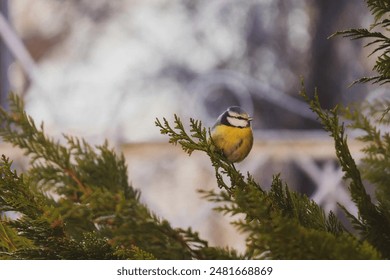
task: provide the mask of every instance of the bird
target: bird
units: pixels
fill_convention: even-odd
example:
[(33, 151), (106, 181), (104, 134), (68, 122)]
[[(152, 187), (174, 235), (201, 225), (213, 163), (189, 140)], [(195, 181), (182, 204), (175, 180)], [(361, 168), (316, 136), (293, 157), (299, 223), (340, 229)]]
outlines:
[(232, 106), (220, 115), (211, 130), (210, 136), (214, 145), (219, 149), (230, 163), (240, 162), (245, 159), (251, 150), (253, 145), (253, 134), (251, 126), (251, 121), (253, 120), (246, 111), (245, 111), (240, 107), (236, 106)]

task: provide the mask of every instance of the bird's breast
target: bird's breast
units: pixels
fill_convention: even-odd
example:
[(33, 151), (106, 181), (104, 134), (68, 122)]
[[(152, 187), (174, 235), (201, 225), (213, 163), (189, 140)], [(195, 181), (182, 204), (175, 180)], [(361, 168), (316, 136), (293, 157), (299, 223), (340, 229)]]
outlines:
[(250, 127), (241, 128), (224, 125), (221, 125), (214, 127), (211, 136), (216, 146), (222, 151), (229, 161), (234, 162), (238, 162), (243, 160), (249, 153), (252, 147), (253, 143), (253, 136), (252, 131)]

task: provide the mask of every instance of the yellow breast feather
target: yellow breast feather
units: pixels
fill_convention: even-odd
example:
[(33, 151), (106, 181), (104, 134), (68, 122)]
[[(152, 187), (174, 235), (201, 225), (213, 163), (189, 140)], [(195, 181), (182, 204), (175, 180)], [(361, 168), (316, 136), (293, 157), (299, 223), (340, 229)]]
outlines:
[(252, 131), (250, 127), (246, 127), (242, 128), (225, 125), (217, 125), (213, 130), (211, 136), (217, 148), (221, 150), (226, 157), (230, 162), (239, 162), (243, 160), (249, 153), (252, 147), (253, 143), (253, 136)]

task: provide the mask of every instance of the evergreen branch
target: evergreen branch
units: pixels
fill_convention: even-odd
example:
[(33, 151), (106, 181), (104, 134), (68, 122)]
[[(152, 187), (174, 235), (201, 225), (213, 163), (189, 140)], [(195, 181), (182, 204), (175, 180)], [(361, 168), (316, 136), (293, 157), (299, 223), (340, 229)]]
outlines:
[(390, 5), (388, 0), (367, 0), (367, 4), (372, 14), (374, 15), (375, 19), (370, 29), (361, 28), (355, 29), (351, 29), (337, 32), (330, 36), (330, 38), (339, 35), (349, 38), (353, 40), (360, 39), (368, 39), (371, 41), (365, 45), (365, 47), (374, 46), (373, 51), (368, 55), (370, 56), (379, 52), (380, 52), (376, 60), (373, 70), (379, 74), (372, 77), (363, 77), (353, 82), (353, 84), (370, 82), (375, 84), (376, 83), (382, 85), (390, 82), (390, 59), (389, 55), (390, 51), (390, 38), (381, 32), (373, 31), (374, 28), (378, 28), (381, 30), (386, 30), (390, 25), (390, 20), (384, 17), (390, 13)]
[(85, 194), (89, 194), (92, 191), (77, 178), (75, 168), (71, 163), (71, 155), (65, 147), (56, 142), (51, 138), (47, 137), (44, 131), (43, 122), (38, 130), (33, 119), (25, 113), (22, 100), (15, 94), (9, 94), (10, 113), (0, 107), (0, 121), (1, 125), (0, 134), (4, 141), (8, 142), (24, 150), (26, 155), (31, 155), (31, 165), (38, 164), (40, 160), (51, 163), (60, 171), (67, 173), (74, 182), (78, 186), (78, 190)]
[(12, 211), (23, 214), (31, 216), (32, 218), (36, 218), (44, 214), (44, 210), (41, 206), (45, 198), (41, 195), (36, 195), (27, 188), (23, 179), (23, 177), (19, 177), (16, 172), (11, 171), (11, 163), (3, 154), (1, 158), (0, 169), (0, 211), (3, 212)]
[[(326, 111), (321, 108), (317, 92), (316, 92), (313, 100), (309, 100), (306, 94), (303, 83), (301, 93), (309, 104), (312, 111), (316, 113), (326, 131), (328, 131), (334, 140), (336, 152), (336, 155), (345, 174), (344, 177), (350, 181), (349, 188), (353, 202), (356, 204), (359, 211), (359, 217), (360, 223), (356, 223), (356, 219), (352, 219), (353, 224), (358, 225), (358, 229), (363, 236), (363, 238), (369, 242), (386, 257), (390, 256), (390, 219), (389, 215), (384, 212), (376, 205), (372, 201), (363, 184), (360, 172), (349, 150), (343, 124), (339, 125), (338, 111), (337, 107), (330, 111)], [(377, 232), (383, 232), (379, 237)], [(345, 213), (351, 218), (349, 213)]]
[(208, 246), (208, 242), (201, 239), (200, 238), (198, 233), (193, 231), (191, 228), (185, 230), (181, 229), (176, 229), (179, 234), (178, 238), (182, 239), (183, 245), (187, 247), (192, 253), (192, 258), (199, 260), (205, 260), (203, 259), (211, 260), (224, 259), (222, 260), (233, 259), (241, 259), (244, 257), (240, 255), (234, 250), (230, 250), (229, 248), (222, 248), (212, 247)]
[(382, 76), (383, 75), (376, 75), (378, 76), (367, 77), (363, 77), (352, 82), (351, 86), (360, 83), (366, 83), (370, 82), (373, 84), (377, 84), (382, 85), (386, 84), (390, 82), (390, 78)]
[[(262, 258), (266, 256), (270, 258), (284, 258), (280, 251), (270, 250), (274, 241), (270, 236), (275, 234), (272, 230), (279, 228), (286, 236), (291, 233), (284, 228), (280, 226), (279, 222), (284, 224), (286, 219), (291, 227), (295, 228), (296, 238), (301, 234), (306, 234), (305, 241), (314, 238), (312, 242), (316, 242), (322, 238), (328, 238), (333, 246), (338, 246), (347, 239), (349, 243), (343, 247), (349, 250), (343, 256), (352, 258), (353, 252), (361, 256), (371, 258), (378, 258), (379, 255), (375, 249), (366, 244), (356, 250), (357, 238), (347, 232), (332, 212), (326, 216), (323, 210), (314, 202), (305, 196), (291, 191), (282, 183), (279, 176), (275, 176), (270, 191), (266, 192), (256, 183), (249, 173), (246, 178), (232, 166), (216, 151), (211, 139), (207, 138), (205, 130), (198, 121), (191, 120), (190, 130), (191, 134), (187, 134), (179, 118), (175, 115), (175, 125), (173, 129), (165, 118), (161, 123), (157, 118), (156, 126), (160, 127), (161, 133), (166, 134), (170, 137), (169, 143), (184, 145), (187, 149), (191, 145), (191, 152), (196, 150), (206, 152), (215, 168), (216, 178), (221, 191), (200, 191), (203, 197), (212, 202), (220, 204), (213, 209), (225, 215), (238, 216), (245, 216), (245, 220), (237, 220), (232, 223), (241, 231), (247, 234), (247, 250), (244, 258)], [(223, 175), (227, 175), (231, 181), (237, 183), (230, 188), (223, 180)], [(324, 258), (334, 255), (325, 249), (323, 253)], [(304, 257), (299, 254), (294, 256), (298, 258), (306, 258), (315, 254), (312, 252)], [(289, 241), (292, 246), (300, 246), (297, 242)], [(210, 249), (206, 246), (201, 252)]]
[(336, 32), (327, 38), (332, 38), (340, 35), (346, 38), (350, 38), (353, 40), (367, 38), (372, 38), (376, 39), (376, 40), (369, 43), (365, 46), (369, 46), (376, 43), (383, 43), (387, 42), (389, 38), (380, 32), (373, 32), (367, 29), (363, 28), (358, 28), (354, 29), (355, 28)]
[(83, 183), (81, 182), (75, 173), (74, 170), (70, 169), (64, 169), (63, 171), (74, 181), (82, 192), (87, 195), (91, 193), (91, 190), (89, 188), (85, 187)]
[(233, 197), (226, 193), (218, 193), (214, 191), (202, 192), (211, 201), (225, 204), (229, 202), (229, 206), (223, 206), (219, 208), (227, 214), (235, 215), (247, 213), (246, 219), (232, 222), (238, 229), (247, 235), (247, 247), (245, 258), (252, 259), (369, 259), (377, 259), (381, 256), (375, 249), (366, 242), (360, 242), (352, 235), (345, 231), (333, 213), (330, 213), (328, 219), (325, 219), (318, 205), (313, 203), (306, 197), (289, 192), (287, 188), (283, 188), (281, 180), (276, 176), (273, 182), (270, 193), (262, 199), (254, 198), (255, 193), (251, 191), (247, 192), (240, 192), (239, 198)]
[[(73, 259), (77, 258), (86, 259), (91, 255), (82, 248), (89, 241), (85, 239), (79, 242), (75, 240), (67, 235), (62, 218), (53, 209), (48, 200), (40, 193), (29, 187), (29, 182), (18, 176), (15, 172), (11, 171), (11, 163), (3, 155), (0, 167), (1, 174), (0, 187), (0, 204), (1, 210), (16, 212), (21, 216), (14, 220), (2, 218), (0, 220), (3, 229), (8, 229), (0, 232), (0, 242), (13, 245), (4, 247), (0, 255), (6, 258), (19, 259), (27, 258), (32, 259)], [(105, 246), (113, 253), (113, 249), (104, 241)]]
[(247, 246), (253, 250), (248, 251), (248, 255), (260, 258), (285, 259), (289, 260), (298, 259), (343, 259), (341, 260), (350, 259), (354, 260), (359, 259), (380, 259), (380, 255), (367, 241), (361, 242), (351, 235), (346, 233), (335, 235), (331, 233), (303, 227), (287, 217), (279, 216), (274, 216), (273, 219), (266, 220), (262, 223), (246, 223), (244, 229), (245, 231), (250, 233), (247, 242)]
[(377, 45), (371, 52), (368, 56), (370, 56), (380, 51), (383, 51), (378, 57), (374, 66), (373, 69), (379, 73), (379, 75), (371, 77), (364, 77), (353, 82), (353, 84), (360, 83), (370, 82), (374, 83), (378, 83), (382, 85), (386, 83), (390, 82), (390, 58), (388, 54), (390, 51), (390, 38), (386, 36), (380, 32), (373, 32), (366, 29), (349, 29), (351, 30), (340, 31), (333, 34), (329, 38), (340, 35), (344, 37), (353, 39), (353, 40), (370, 38), (374, 40), (366, 44), (365, 47)]
[[(386, 51), (388, 52), (384, 54), (383, 55), (378, 57), (376, 65), (374, 66), (374, 70), (376, 70), (379, 74), (380, 72), (383, 81), (389, 82), (390, 76), (390, 56), (386, 54), (390, 51)], [(387, 48), (389, 47), (387, 46), (386, 46)]]
[(10, 235), (10, 231), (12, 231), (12, 229), (11, 229), (5, 225), (5, 224), (1, 219), (0, 221), (0, 252), (4, 251), (2, 250), (9, 251), (14, 251), (17, 249), (17, 245), (13, 243), (16, 243)]
[[(209, 157), (214, 168), (218, 186), (230, 192), (234, 188), (245, 185), (244, 181), (244, 177), (240, 172), (235, 169), (234, 165), (225, 158), (222, 152), (218, 150), (214, 144), (209, 131), (202, 127), (201, 121), (190, 119), (190, 134), (187, 133), (182, 122), (178, 116), (174, 114), (174, 127), (172, 128), (167, 120), (163, 117), (163, 122), (156, 118), (155, 125), (160, 128), (160, 133), (169, 137), (169, 143), (175, 144), (180, 144), (183, 150), (190, 155), (194, 151), (201, 151), (206, 153)], [(225, 182), (222, 174), (228, 174), (231, 184), (229, 187)]]
[(390, 3), (386, 0), (367, 0), (367, 4), (370, 10), (375, 17), (375, 21), (377, 22), (378, 21), (387, 14), (390, 13)]
[[(206, 137), (206, 130), (201, 128), (201, 122), (190, 118), (192, 136), (187, 134), (183, 125), (179, 117), (175, 113), (174, 118), (174, 128), (171, 128), (167, 120), (163, 117), (163, 124), (161, 124), (160, 120), (156, 118), (155, 125), (159, 127), (161, 134), (165, 134), (169, 136), (169, 143), (175, 144), (175, 145), (179, 143), (185, 152), (186, 152), (190, 155), (195, 150), (206, 151), (206, 146), (204, 145)], [(199, 140), (198, 142), (194, 141), (192, 137)]]
[[(45, 135), (43, 123), (39, 129), (31, 118), (24, 111), (22, 102), (16, 95), (10, 95), (10, 113), (0, 108), (0, 120), (2, 124), (0, 133), (4, 140), (25, 150), (26, 154), (31, 156), (32, 167), (28, 172), (28, 183), (11, 171), (9, 161), (4, 157), (0, 170), (2, 174), (0, 182), (0, 211), (15, 211), (21, 214), (20, 218), (7, 221), (4, 227), (8, 231), (0, 231), (0, 248), (4, 258), (53, 259), (105, 259), (150, 257), (164, 259), (189, 259), (205, 257), (204, 252), (213, 250), (192, 231), (183, 232), (179, 229), (173, 229), (167, 221), (161, 220), (140, 202), (140, 192), (129, 186), (124, 155), (118, 156), (108, 146), (107, 142), (100, 146), (92, 147), (84, 140), (64, 135), (67, 145), (61, 145)], [(200, 123), (193, 121), (194, 130), (191, 136), (184, 134), (181, 136), (190, 140), (192, 136), (205, 141), (206, 131), (200, 131)], [(52, 193), (60, 194), (56, 199), (51, 198)], [(135, 246), (140, 250), (128, 250)], [(17, 240), (26, 240), (25, 245)]]
[(356, 139), (364, 143), (365, 147), (361, 150), (366, 154), (361, 160), (361, 168), (363, 177), (376, 186), (376, 195), (380, 208), (386, 210), (385, 212), (390, 213), (390, 192), (388, 187), (390, 183), (390, 161), (387, 159), (390, 158), (390, 136), (389, 132), (383, 132), (377, 127), (389, 125), (390, 117), (388, 113), (388, 108), (390, 108), (390, 101), (383, 102), (383, 99), (351, 108), (346, 108), (343, 112), (343, 116), (350, 120), (349, 128), (358, 129), (364, 133)]
[[(130, 251), (132, 255), (132, 258), (130, 259), (137, 260), (156, 260), (155, 256), (152, 254), (143, 250), (138, 247), (134, 245), (132, 245)], [(122, 252), (118, 252), (117, 254), (122, 256)], [(120, 257), (120, 259), (123, 259), (123, 257)], [(125, 257), (127, 255), (125, 254), (124, 254)], [(124, 252), (126, 253), (126, 251)]]
[[(3, 258), (54, 259), (100, 259), (131, 258), (133, 254), (129, 251), (122, 251), (123, 246), (138, 244), (148, 252), (159, 258), (188, 259), (203, 255), (198, 252), (207, 249), (207, 243), (198, 238), (187, 242), (200, 244), (194, 249), (190, 248), (180, 232), (171, 228), (168, 222), (160, 220), (138, 201), (139, 196), (128, 196), (123, 193), (116, 193), (103, 188), (95, 190), (91, 195), (76, 203), (61, 199), (55, 203), (56, 208), (38, 192), (36, 192), (14, 173), (10, 171), (11, 163), (3, 156), (3, 162), (0, 166), (1, 173), (0, 188), (0, 211), (17, 211), (22, 214), (21, 218), (7, 222), (9, 228), (16, 231), (11, 241), (6, 231), (0, 231), (0, 252), (4, 251)], [(28, 246), (19, 245), (14, 248), (10, 245), (21, 239), (29, 241)], [(92, 219), (97, 226), (90, 227)]]
[(344, 227), (333, 212), (331, 210), (326, 221), (326, 227), (327, 231), (331, 233), (336, 236), (340, 235), (344, 232), (346, 231)]

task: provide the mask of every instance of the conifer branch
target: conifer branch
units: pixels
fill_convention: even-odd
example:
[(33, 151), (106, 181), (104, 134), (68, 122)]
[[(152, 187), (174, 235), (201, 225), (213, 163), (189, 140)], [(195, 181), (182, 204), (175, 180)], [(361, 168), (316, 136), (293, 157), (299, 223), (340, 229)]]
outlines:
[(390, 3), (386, 0), (367, 0), (367, 4), (371, 12), (375, 17), (375, 22), (377, 22), (387, 14), (390, 13)]
[(380, 100), (367, 103), (360, 106), (355, 106), (351, 108), (345, 108), (342, 115), (350, 121), (348, 126), (353, 129), (358, 129), (363, 133), (357, 139), (361, 141), (364, 145), (363, 151), (365, 155), (361, 160), (360, 168), (362, 172), (362, 176), (376, 187), (376, 196), (379, 203), (378, 207), (380, 207), (382, 213), (390, 213), (390, 191), (388, 187), (390, 183), (390, 155), (390, 133), (387, 131), (381, 131), (378, 126), (387, 127), (390, 121), (390, 115), (383, 108), (390, 108), (390, 102)]
[[(381, 30), (386, 30), (390, 25), (390, 20), (385, 16), (390, 14), (390, 5), (388, 0), (366, 0), (368, 6), (375, 18), (374, 22), (369, 29), (362, 28), (339, 31), (330, 36), (329, 38), (340, 35), (354, 40), (359, 39), (367, 39), (372, 40), (366, 44), (365, 47), (374, 46), (374, 50), (368, 55), (370, 56), (379, 52), (380, 52), (376, 60), (373, 70), (379, 74), (371, 77), (363, 77), (353, 82), (353, 84), (370, 82), (382, 85), (390, 82), (390, 38), (384, 34)], [(372, 31), (377, 27), (380, 31)], [(382, 18), (386, 19), (381, 20)]]
[[(24, 181), (10, 170), (12, 164), (4, 157), (0, 169), (2, 173), (0, 183), (0, 212), (15, 211), (22, 217), (10, 220), (0, 217), (1, 228), (0, 233), (0, 258), (57, 259), (80, 259), (153, 258), (175, 259), (212, 258), (230, 257), (231, 252), (223, 250), (213, 249), (192, 230), (173, 229), (167, 221), (159, 218), (140, 202), (140, 192), (128, 185), (127, 168), (124, 156), (117, 156), (113, 149), (109, 148), (107, 142), (100, 146), (92, 147), (84, 140), (64, 135), (67, 145), (63, 145), (46, 136), (42, 124), (39, 129), (31, 118), (24, 112), (23, 103), (17, 96), (10, 95), (10, 113), (0, 108), (0, 119), (1, 123), (0, 134), (4, 140), (23, 149), (31, 158), (31, 167), (28, 171), (28, 181)], [(195, 136), (204, 139), (205, 131)], [(58, 198), (53, 199), (52, 193), (60, 194)], [(194, 121), (194, 126), (200, 125)]]
[[(246, 217), (232, 222), (238, 229), (247, 235), (247, 250), (243, 257), (247, 259), (270, 258), (312, 258), (316, 255), (325, 258), (333, 258), (337, 255), (342, 258), (356, 258), (356, 254), (363, 258), (379, 258), (378, 252), (365, 242), (359, 245), (359, 241), (351, 234), (347, 232), (332, 212), (327, 217), (321, 208), (316, 203), (305, 196), (289, 190), (282, 182), (278, 176), (274, 177), (270, 191), (266, 192), (257, 184), (249, 173), (246, 178), (230, 164), (226, 160), (213, 146), (212, 141), (208, 140), (206, 130), (197, 121), (191, 120), (190, 128), (191, 134), (186, 133), (180, 119), (176, 115), (174, 129), (164, 118), (162, 123), (157, 118), (156, 126), (160, 128), (161, 134), (168, 134), (170, 143), (182, 145), (185, 152), (190, 146), (192, 152), (196, 150), (205, 152), (209, 156), (216, 173), (217, 183), (220, 188), (219, 193), (213, 190), (207, 191), (199, 190), (203, 197), (212, 202), (219, 204), (213, 209), (226, 215)], [(293, 248), (299, 248), (306, 242), (310, 242), (315, 250), (298, 252)], [(320, 245), (322, 239), (326, 239), (330, 245), (325, 251)], [(291, 245), (291, 252), (283, 247), (278, 248), (275, 244), (286, 244), (286, 242)], [(226, 185), (222, 179), (223, 175), (227, 175), (232, 183), (232, 186)], [(333, 253), (338, 246), (343, 246), (345, 253)], [(280, 235), (274, 234), (280, 231)]]
[[(274, 176), (270, 188), (265, 191), (249, 173), (245, 176), (232, 165), (215, 146), (208, 130), (198, 120), (190, 119), (190, 128), (188, 133), (179, 117), (175, 114), (173, 127), (164, 117), (162, 122), (157, 118), (155, 123), (162, 133), (167, 135), (171, 144), (180, 145), (189, 156), (196, 150), (208, 154), (215, 173), (219, 190), (200, 191), (205, 198), (216, 204), (215, 210), (235, 217), (234, 225), (247, 236), (245, 253), (241, 255), (233, 249), (212, 247), (191, 229), (172, 228), (168, 221), (161, 219), (140, 202), (140, 192), (128, 184), (127, 167), (123, 155), (117, 156), (107, 143), (93, 148), (84, 140), (64, 135), (66, 144), (61, 144), (45, 134), (43, 123), (39, 128), (24, 111), (22, 102), (15, 94), (10, 97), (10, 112), (0, 109), (0, 134), (3, 139), (24, 150), (31, 159), (31, 168), (22, 176), (11, 170), (11, 161), (3, 155), (0, 165), (0, 257), (6, 259), (226, 259), (374, 259), (390, 257), (390, 205), (389, 176), (390, 138), (389, 133), (381, 131), (377, 125), (389, 124), (388, 109), (383, 110), (379, 122), (356, 111), (349, 111), (352, 127), (361, 129), (366, 133), (359, 139), (367, 144), (364, 150), (366, 156), (363, 160), (364, 171), (360, 171), (349, 151), (344, 125), (339, 123), (338, 108), (328, 111), (321, 109), (317, 93), (312, 101), (307, 99), (311, 107), (335, 141), (336, 154), (345, 173), (352, 199), (359, 209), (358, 217), (353, 216), (344, 206), (340, 205), (361, 236), (356, 236), (345, 229), (333, 212), (327, 213), (307, 196), (291, 191), (279, 176)], [(386, 34), (373, 29), (390, 27), (390, 22), (387, 18), (390, 8), (387, 0), (367, 0), (368, 7), (376, 18), (370, 29), (353, 29), (335, 33), (353, 39), (370, 39), (366, 46), (374, 47), (371, 55), (378, 55), (374, 69), (379, 75), (360, 79), (356, 82), (390, 83), (390, 40)], [(378, 204), (372, 200), (365, 188), (362, 175), (377, 187)], [(19, 215), (12, 219), (3, 215), (11, 210)], [(50, 197), (56, 192), (59, 198)], [(306, 96), (303, 85), (302, 93)]]
[(82, 192), (83, 193), (86, 195), (89, 195), (91, 193), (91, 189), (85, 186), (84, 185), (77, 176), (73, 170), (69, 169), (64, 169), (64, 171), (77, 185)]
[[(364, 239), (368, 240), (374, 246), (386, 257), (390, 256), (390, 218), (389, 214), (381, 210), (381, 208), (374, 204), (370, 196), (367, 192), (363, 183), (361, 174), (349, 150), (343, 124), (339, 123), (338, 111), (337, 107), (329, 111), (322, 109), (316, 92), (313, 100), (309, 100), (303, 84), (302, 85), (301, 95), (306, 99), (314, 113), (316, 113), (325, 130), (329, 132), (334, 141), (335, 145), (336, 155), (344, 172), (344, 177), (349, 180), (349, 190), (353, 201), (356, 205), (359, 211), (359, 215), (358, 220), (346, 211), (346, 215), (351, 219), (353, 223), (360, 232)], [(383, 232), (379, 237), (377, 232)], [(343, 206), (342, 210), (346, 210)]]
[(40, 162), (41, 160), (46, 161), (46, 164), (58, 172), (63, 172), (69, 176), (78, 187), (78, 191), (88, 195), (91, 191), (88, 187), (84, 185), (78, 177), (75, 168), (71, 162), (72, 156), (68, 151), (66, 147), (62, 146), (51, 138), (47, 137), (45, 133), (43, 123), (41, 125), (38, 129), (33, 119), (25, 113), (23, 101), (15, 94), (9, 95), (10, 112), (5, 111), (3, 108), (0, 108), (0, 122), (1, 126), (0, 135), (4, 140), (24, 150), (26, 155), (31, 155), (31, 164), (36, 167), (41, 171), (44, 167)]
[[(233, 164), (226, 159), (221, 151), (217, 150), (210, 135), (210, 131), (202, 127), (202, 123), (198, 120), (190, 119), (190, 134), (187, 133), (182, 122), (178, 116), (174, 114), (174, 127), (172, 128), (168, 121), (164, 117), (162, 122), (156, 118), (155, 125), (160, 128), (160, 133), (169, 137), (169, 142), (175, 145), (180, 144), (183, 150), (190, 155), (194, 151), (201, 151), (206, 153), (209, 157), (214, 168), (218, 186), (230, 192), (233, 188), (245, 185), (244, 184), (244, 177), (240, 172), (236, 170)], [(222, 174), (228, 174), (231, 183), (229, 187), (225, 182)]]
[(7, 228), (5, 224), (2, 223), (4, 222), (0, 222), (0, 238), (2, 246), (4, 246), (10, 251), (14, 251), (18, 248), (17, 247), (14, 243), (14, 240), (10, 237), (9, 232), (9, 228)]

